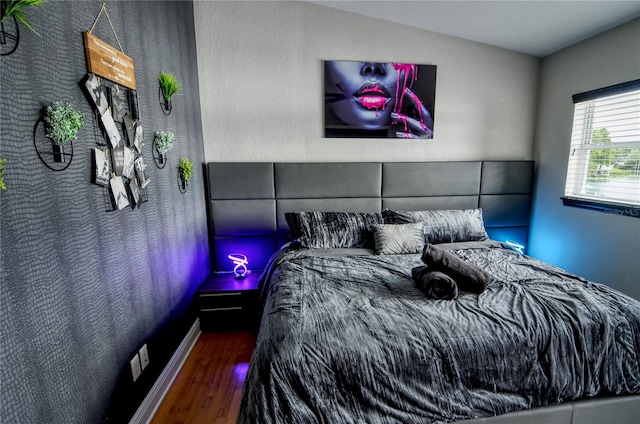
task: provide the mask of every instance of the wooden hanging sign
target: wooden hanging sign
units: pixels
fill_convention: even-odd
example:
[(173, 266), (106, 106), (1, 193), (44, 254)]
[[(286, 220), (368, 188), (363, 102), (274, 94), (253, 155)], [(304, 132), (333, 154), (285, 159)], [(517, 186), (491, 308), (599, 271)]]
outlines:
[(123, 86), (136, 90), (136, 83), (135, 79), (133, 59), (107, 43), (96, 37), (89, 32), (83, 32), (88, 72), (98, 75)]

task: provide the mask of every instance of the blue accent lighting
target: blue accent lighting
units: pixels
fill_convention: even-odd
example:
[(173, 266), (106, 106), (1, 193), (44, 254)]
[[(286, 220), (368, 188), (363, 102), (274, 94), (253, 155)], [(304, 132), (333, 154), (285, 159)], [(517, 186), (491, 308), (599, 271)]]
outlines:
[(524, 250), (525, 246), (521, 244), (511, 240), (507, 240), (504, 242), (519, 253), (522, 254), (524, 254)]

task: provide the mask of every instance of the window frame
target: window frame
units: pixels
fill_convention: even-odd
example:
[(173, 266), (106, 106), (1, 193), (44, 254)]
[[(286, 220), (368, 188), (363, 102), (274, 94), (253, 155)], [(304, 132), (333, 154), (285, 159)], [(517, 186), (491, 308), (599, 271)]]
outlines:
[[(567, 171), (565, 177), (565, 183), (564, 194), (561, 198), (564, 206), (577, 207), (600, 211), (606, 214), (611, 214), (634, 217), (640, 218), (640, 204), (616, 202), (615, 200), (600, 200), (584, 197), (568, 195), (566, 192), (567, 186), (567, 180), (571, 177), (570, 172), (571, 157), (567, 162)], [(576, 94), (572, 96), (574, 104), (630, 92), (640, 90), (640, 79), (638, 79), (618, 84), (581, 93)], [(569, 149), (571, 150), (574, 146), (572, 137)], [(574, 130), (574, 122), (572, 122), (572, 135)], [(575, 105), (574, 107), (574, 121), (575, 119)], [(620, 149), (625, 146), (619, 146)], [(584, 150), (589, 150), (589, 147)], [(586, 164), (590, 163), (587, 160)]]

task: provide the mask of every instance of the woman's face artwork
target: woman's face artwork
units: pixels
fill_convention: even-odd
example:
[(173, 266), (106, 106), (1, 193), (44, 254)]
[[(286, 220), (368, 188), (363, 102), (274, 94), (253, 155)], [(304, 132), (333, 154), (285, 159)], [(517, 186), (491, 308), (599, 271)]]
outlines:
[[(435, 106), (435, 92), (436, 66), (385, 62), (325, 61), (325, 136), (331, 137), (418, 138), (429, 139), (433, 138), (433, 113)], [(417, 78), (420, 69), (420, 82)]]
[(326, 101), (337, 116), (347, 125), (361, 129), (374, 130), (388, 128), (391, 124), (390, 115), (393, 111), (398, 98), (399, 70), (391, 63), (344, 61), (325, 61), (325, 73)]

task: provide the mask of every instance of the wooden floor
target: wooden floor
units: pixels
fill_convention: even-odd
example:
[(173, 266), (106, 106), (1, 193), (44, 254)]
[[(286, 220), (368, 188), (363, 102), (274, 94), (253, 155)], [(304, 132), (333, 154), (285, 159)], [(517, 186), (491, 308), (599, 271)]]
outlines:
[(252, 332), (235, 332), (221, 333), (203, 332), (199, 338), (150, 424), (175, 424), (208, 423), (215, 424), (236, 423), (239, 411), (242, 387), (246, 375), (251, 354), (255, 345), (256, 337)]

